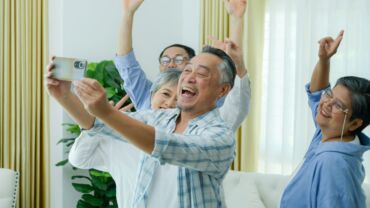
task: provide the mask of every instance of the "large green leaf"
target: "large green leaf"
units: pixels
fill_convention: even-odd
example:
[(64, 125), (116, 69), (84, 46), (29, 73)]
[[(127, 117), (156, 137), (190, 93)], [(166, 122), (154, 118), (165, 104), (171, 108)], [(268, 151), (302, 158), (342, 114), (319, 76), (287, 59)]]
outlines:
[(75, 189), (77, 191), (83, 193), (89, 193), (95, 189), (90, 185), (86, 184), (72, 183), (72, 185)]
[(89, 204), (93, 206), (102, 206), (104, 204), (104, 200), (101, 199), (94, 196), (90, 194), (83, 194), (82, 196), (82, 200), (83, 199)]
[(106, 191), (105, 194), (108, 198), (112, 198), (116, 196), (116, 187), (115, 186), (111, 188)]
[(89, 173), (91, 176), (102, 177), (110, 178), (111, 176), (108, 172), (100, 171), (95, 169), (91, 169), (90, 168)]
[(105, 62), (101, 62), (96, 65), (94, 79), (96, 79), (98, 81), (104, 86), (104, 74)]
[(92, 62), (88, 64), (87, 69), (88, 72), (95, 72), (95, 71), (97, 64), (97, 63)]
[(93, 206), (84, 201), (85, 200), (80, 199), (77, 204), (77, 208), (95, 208), (95, 206)]
[(54, 165), (57, 166), (63, 166), (68, 163), (68, 159), (63, 160), (61, 161)]

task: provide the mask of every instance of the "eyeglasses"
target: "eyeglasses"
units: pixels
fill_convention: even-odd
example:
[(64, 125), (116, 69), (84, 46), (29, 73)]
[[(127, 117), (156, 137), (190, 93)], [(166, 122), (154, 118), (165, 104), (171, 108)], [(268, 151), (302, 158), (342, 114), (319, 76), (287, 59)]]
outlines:
[(338, 99), (333, 97), (333, 93), (331, 89), (326, 89), (328, 90), (323, 91), (321, 97), (321, 101), (327, 103), (332, 103), (332, 109), (333, 113), (338, 113), (342, 112), (346, 114), (348, 113), (349, 109)]
[(162, 56), (159, 60), (160, 64), (163, 65), (167, 65), (171, 63), (171, 61), (173, 61), (177, 64), (180, 65), (184, 63), (184, 61), (188, 60), (188, 58), (181, 55), (176, 55), (175, 57), (171, 58), (167, 56)]

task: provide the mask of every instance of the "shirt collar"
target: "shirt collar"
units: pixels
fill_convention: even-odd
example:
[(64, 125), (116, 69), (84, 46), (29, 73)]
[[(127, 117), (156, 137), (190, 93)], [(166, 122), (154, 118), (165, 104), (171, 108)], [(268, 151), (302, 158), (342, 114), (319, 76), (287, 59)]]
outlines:
[[(194, 125), (201, 126), (202, 126), (209, 123), (213, 121), (218, 117), (219, 117), (219, 112), (217, 107), (216, 107), (211, 110), (193, 119), (189, 122), (189, 125), (194, 126)], [(179, 108), (174, 108), (176, 109), (172, 109), (172, 112), (168, 114), (166, 118), (169, 120), (176, 119), (177, 119), (181, 112), (181, 109)]]

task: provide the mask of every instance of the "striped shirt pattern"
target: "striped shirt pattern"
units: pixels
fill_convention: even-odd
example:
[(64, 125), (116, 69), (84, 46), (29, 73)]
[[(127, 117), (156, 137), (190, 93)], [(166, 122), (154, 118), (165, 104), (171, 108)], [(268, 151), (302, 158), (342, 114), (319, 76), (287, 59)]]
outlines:
[[(155, 127), (155, 146), (151, 155), (142, 152), (142, 154), (138, 170), (136, 186), (131, 206), (136, 208), (147, 207), (148, 191), (156, 169), (159, 165), (167, 163), (178, 166), (178, 194), (180, 208), (190, 208), (188, 207), (201, 208), (206, 207), (217, 208), (226, 207), (223, 194), (222, 182), (235, 156), (235, 142), (233, 132), (224, 122), (220, 116), (217, 107), (215, 109), (200, 116), (190, 121), (186, 129), (183, 134), (179, 134), (173, 133), (176, 126), (176, 121), (180, 113), (180, 109), (154, 110), (145, 110), (127, 114), (130, 116), (147, 124)], [(87, 132), (92, 136), (98, 133), (102, 133), (110, 136), (115, 139), (123, 139), (121, 135), (97, 121), (92, 129)], [(164, 197), (170, 197), (172, 193), (166, 193)]]

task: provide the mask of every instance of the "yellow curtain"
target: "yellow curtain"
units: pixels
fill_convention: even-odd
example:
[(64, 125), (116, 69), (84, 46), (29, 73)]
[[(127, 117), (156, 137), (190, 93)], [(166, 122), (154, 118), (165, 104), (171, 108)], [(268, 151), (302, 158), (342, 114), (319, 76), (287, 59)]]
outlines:
[[(247, 67), (251, 82), (252, 93), (251, 108), (246, 120), (242, 124), (238, 130), (236, 136), (236, 157), (231, 169), (243, 171), (256, 171), (258, 163), (258, 153), (260, 133), (261, 98), (261, 94), (263, 50), (264, 28), (265, 0), (247, 0), (247, 9), (244, 22), (244, 33), (243, 40), (244, 46), (243, 48)], [(229, 19), (222, 0), (203, 0), (201, 3), (200, 45), (202, 46), (210, 42), (206, 39), (210, 34), (222, 40), (226, 37), (229, 37)]]
[(229, 18), (227, 13), (225, 9), (224, 10), (224, 5), (222, 0), (200, 0), (201, 4), (200, 9), (201, 7), (200, 24), (200, 49), (205, 45), (211, 44), (211, 42), (208, 38), (209, 36), (213, 36), (217, 38), (222, 40), (227, 37), (229, 37)]
[(0, 7), (0, 168), (7, 168), (19, 171), (20, 175), (20, 182), (17, 205), (19, 207), (31, 207), (38, 208), (49, 207), (49, 138), (47, 138), (48, 133), (47, 108), (43, 83), (43, 71), (47, 62), (47, 11), (48, 13), (47, 0), (34, 0), (30, 1), (14, 0), (1, 0)]

